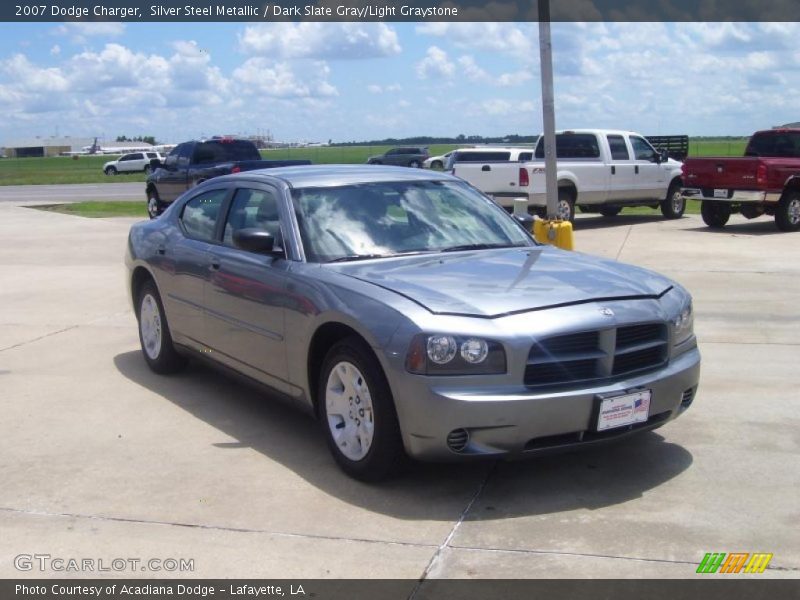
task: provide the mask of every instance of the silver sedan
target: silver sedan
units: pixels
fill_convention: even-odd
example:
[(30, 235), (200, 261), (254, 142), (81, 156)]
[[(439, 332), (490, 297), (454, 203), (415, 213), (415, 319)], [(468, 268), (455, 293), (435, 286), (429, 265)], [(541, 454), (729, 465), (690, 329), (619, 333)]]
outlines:
[(662, 426), (690, 407), (698, 385), (700, 359), (694, 334), (691, 296), (680, 285), (651, 271), (537, 244), (521, 224), (468, 184), (444, 174), (393, 167), (357, 166), (304, 166), (248, 172), (214, 179), (183, 194), (160, 218), (131, 227), (126, 261), (144, 359), (156, 373), (179, 371), (189, 356), (203, 359), (265, 387), (319, 418), (335, 461), (353, 477), (372, 481), (389, 475), (407, 456), (432, 460), (525, 455), (604, 442)]

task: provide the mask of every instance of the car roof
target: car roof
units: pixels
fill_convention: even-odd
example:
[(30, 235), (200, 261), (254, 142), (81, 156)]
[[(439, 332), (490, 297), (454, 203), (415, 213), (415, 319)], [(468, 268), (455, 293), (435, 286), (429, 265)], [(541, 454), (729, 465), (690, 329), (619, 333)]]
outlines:
[(406, 167), (375, 165), (301, 165), (303, 166), (281, 167), (248, 171), (216, 178), (213, 181), (224, 181), (237, 180), (268, 181), (274, 179), (279, 179), (294, 188), (327, 187), (389, 181), (395, 182), (432, 181), (462, 181), (443, 173)]

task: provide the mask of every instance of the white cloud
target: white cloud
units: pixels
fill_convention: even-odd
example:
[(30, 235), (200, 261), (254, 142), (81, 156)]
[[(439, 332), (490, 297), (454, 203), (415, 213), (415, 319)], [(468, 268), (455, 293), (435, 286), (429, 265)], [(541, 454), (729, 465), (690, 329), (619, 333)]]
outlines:
[(402, 86), (398, 83), (394, 83), (383, 86), (378, 84), (368, 84), (367, 89), (370, 93), (377, 94), (388, 93), (400, 91), (402, 90)]
[(75, 43), (84, 43), (88, 37), (117, 37), (123, 35), (126, 28), (125, 24), (120, 22), (104, 21), (83, 22), (79, 21), (70, 21), (56, 27), (53, 31), (53, 34), (67, 36)]
[(249, 54), (282, 59), (312, 58), (333, 60), (338, 59), (360, 59), (391, 56), (401, 53), (401, 48), (396, 31), (384, 23), (362, 23), (283, 22), (258, 24), (247, 26), (239, 36), (239, 48)]
[(59, 45), (57, 44), (52, 46), (50, 50), (50, 54), (53, 56), (57, 56), (61, 53), (61, 49)]
[(338, 90), (327, 81), (330, 71), (326, 63), (322, 61), (316, 61), (298, 68), (299, 73), (287, 62), (272, 62), (265, 58), (259, 57), (253, 57), (233, 71), (233, 79), (238, 86), (248, 94), (270, 97), (287, 98), (324, 98), (338, 95)]
[(462, 49), (498, 52), (526, 60), (538, 59), (538, 34), (533, 25), (526, 24), (478, 22), (473, 23), (465, 22), (456, 23), (442, 22), (433, 22), (417, 26), (415, 31), (419, 34), (442, 38)]
[(420, 78), (434, 78), (438, 77), (445, 78), (451, 78), (455, 73), (455, 65), (449, 60), (446, 52), (437, 46), (430, 46), (427, 51), (425, 58), (418, 62), (416, 66), (416, 72)]
[(458, 62), (468, 80), (477, 83), (507, 87), (519, 85), (526, 82), (533, 77), (528, 70), (521, 69), (517, 72), (503, 73), (498, 75), (494, 75), (488, 72), (478, 65), (473, 57), (469, 55), (459, 57)]

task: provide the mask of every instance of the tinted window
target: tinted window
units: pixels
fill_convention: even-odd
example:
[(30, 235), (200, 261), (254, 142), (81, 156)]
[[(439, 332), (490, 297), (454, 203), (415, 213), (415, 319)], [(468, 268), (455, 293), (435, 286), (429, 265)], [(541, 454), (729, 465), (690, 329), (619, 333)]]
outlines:
[(141, 154), (127, 154), (129, 155), (125, 155), (120, 158), (120, 161), (127, 161), (136, 160), (141, 158)]
[(752, 137), (747, 147), (746, 156), (785, 157), (797, 158), (800, 157), (800, 132), (784, 132), (774, 133), (770, 132), (757, 134)]
[(533, 156), (532, 150), (531, 152), (523, 152), (519, 154), (518, 159), (520, 162), (531, 161)]
[(198, 164), (209, 164), (235, 161), (256, 160), (260, 160), (260, 155), (253, 145), (247, 141), (225, 140), (213, 140), (205, 142), (198, 143), (194, 151), (193, 163)]
[(165, 159), (165, 166), (173, 166), (177, 164), (180, 151), (183, 147), (181, 144), (172, 149)]
[[(571, 159), (586, 158), (588, 159), (600, 157), (600, 151), (596, 136), (593, 134), (572, 134), (566, 133), (556, 135), (556, 154), (557, 158)], [(536, 149), (536, 157), (540, 159), (544, 157), (544, 142), (541, 138)]]
[(188, 143), (179, 145), (177, 149), (179, 150), (177, 164), (182, 167), (187, 167), (190, 163), (193, 148), (193, 144)]
[(612, 160), (629, 160), (630, 157), (628, 149), (623, 136), (619, 135), (609, 135), (607, 137), (611, 153)]
[(278, 207), (275, 196), (268, 191), (252, 189), (238, 189), (235, 195), (228, 216), (224, 231), (223, 243), (233, 246), (233, 235), (235, 231), (247, 228), (254, 228), (268, 231), (277, 240), (280, 236), (280, 227)]
[(147, 158), (151, 159), (158, 158), (158, 157), (157, 153), (149, 152), (147, 154)]
[(181, 221), (188, 237), (204, 241), (214, 241), (217, 221), (222, 204), (228, 190), (220, 190), (213, 190), (197, 196), (185, 204), (181, 217)]
[(528, 246), (533, 243), (513, 219), (470, 187), (456, 182), (421, 181), (365, 184), (351, 186), (301, 189), (293, 191), (293, 199), (303, 244), (308, 261), (325, 262), (351, 256), (375, 255), (388, 256), (403, 253), (432, 251), (475, 244)]
[(642, 138), (635, 136), (631, 136), (630, 139), (634, 154), (636, 160), (641, 160), (654, 161), (656, 156), (655, 150)]

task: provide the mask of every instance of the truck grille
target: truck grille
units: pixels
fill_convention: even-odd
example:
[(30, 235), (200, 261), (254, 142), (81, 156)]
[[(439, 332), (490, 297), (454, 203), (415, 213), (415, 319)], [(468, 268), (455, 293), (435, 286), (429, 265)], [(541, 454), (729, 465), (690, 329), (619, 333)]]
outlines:
[(577, 383), (622, 376), (657, 368), (665, 364), (668, 358), (668, 330), (664, 323), (646, 323), (610, 329), (569, 334), (543, 339), (534, 344), (529, 353), (524, 379), (526, 386), (540, 386)]

